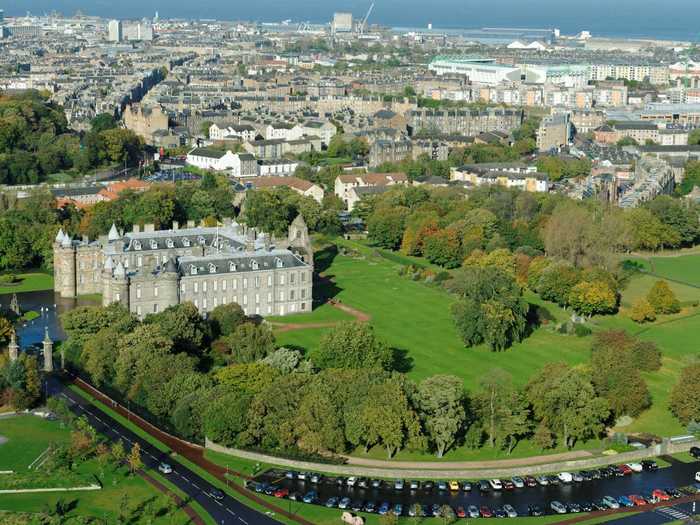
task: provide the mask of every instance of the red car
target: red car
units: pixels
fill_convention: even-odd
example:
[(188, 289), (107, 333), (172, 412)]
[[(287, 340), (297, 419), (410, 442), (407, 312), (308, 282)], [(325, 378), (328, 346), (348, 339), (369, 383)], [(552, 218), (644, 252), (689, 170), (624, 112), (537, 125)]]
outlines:
[(632, 470), (629, 466), (622, 464), (624, 465), (619, 465), (618, 468), (623, 474), (624, 475), (630, 475), (634, 472)]
[(489, 518), (493, 517), (493, 513), (489, 507), (485, 506), (481, 506), (479, 510), (481, 517), (485, 518)]
[(289, 492), (290, 491), (286, 488), (281, 488), (274, 492), (274, 496), (277, 498), (284, 498), (288, 496)]
[(527, 487), (536, 487), (538, 484), (536, 479), (532, 476), (529, 475), (524, 478), (525, 483)]
[(504, 490), (513, 490), (516, 488), (515, 487), (514, 483), (510, 480), (501, 480), (501, 483)]
[(639, 506), (646, 505), (647, 501), (642, 497), (638, 495), (630, 495), (629, 498), (635, 506)]
[(657, 501), (667, 501), (671, 499), (671, 496), (665, 491), (661, 489), (655, 489), (652, 493), (652, 497)]
[(458, 518), (464, 518), (466, 517), (466, 513), (465, 509), (461, 506), (458, 506), (456, 510), (456, 514)]

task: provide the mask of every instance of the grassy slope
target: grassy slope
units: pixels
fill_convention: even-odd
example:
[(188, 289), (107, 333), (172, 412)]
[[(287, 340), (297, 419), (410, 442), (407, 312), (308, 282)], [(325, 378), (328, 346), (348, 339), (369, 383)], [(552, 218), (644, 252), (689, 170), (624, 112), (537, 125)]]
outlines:
[(0, 286), (0, 294), (8, 294), (33, 291), (49, 290), (53, 288), (53, 275), (51, 274), (40, 271), (36, 271), (19, 274), (16, 275), (21, 282), (15, 284), (10, 286)]
[[(117, 519), (121, 503), (122, 494), (126, 494), (128, 504), (135, 507), (159, 497), (159, 493), (140, 477), (127, 476), (124, 467), (114, 472), (111, 467), (106, 468), (102, 476), (95, 459), (79, 465), (78, 473), (99, 477), (104, 489), (99, 491), (64, 494), (25, 494), (3, 495), (0, 499), (0, 510), (34, 512), (39, 511), (47, 505), (54, 505), (59, 499), (75, 502), (75, 507), (69, 515), (105, 517), (113, 521)], [(60, 422), (44, 420), (34, 416), (19, 416), (0, 420), (0, 432), (10, 440), (0, 447), (0, 469), (25, 470), (29, 463), (52, 442), (66, 442), (69, 438), (69, 431), (61, 426)], [(152, 525), (184, 525), (190, 521), (183, 511), (179, 510), (173, 515), (159, 518)]]

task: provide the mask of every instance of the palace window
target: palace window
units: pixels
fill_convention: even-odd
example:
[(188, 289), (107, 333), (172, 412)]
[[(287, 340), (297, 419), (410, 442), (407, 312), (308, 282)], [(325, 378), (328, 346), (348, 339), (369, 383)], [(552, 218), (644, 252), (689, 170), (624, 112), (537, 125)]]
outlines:
[(198, 293), (198, 284), (196, 281), (194, 284), (194, 293)]
[(197, 275), (197, 267), (195, 265), (191, 265), (190, 270), (191, 275)]
[(150, 243), (150, 248), (154, 250), (158, 248), (158, 245), (156, 240), (151, 240)]
[(254, 261), (251, 261), (251, 266), (252, 270), (258, 270), (258, 268), (259, 266), (257, 261), (256, 260), (252, 260)]
[(141, 245), (140, 241), (134, 241), (134, 249), (137, 250), (141, 250)]
[(267, 286), (270, 287), (272, 286), (272, 276), (271, 274), (267, 276)]
[(158, 297), (158, 287), (154, 287), (154, 297)]
[(211, 273), (212, 274), (216, 272), (217, 268), (213, 263), (210, 263), (209, 266), (209, 273)]
[(190, 247), (190, 240), (187, 238), (183, 238), (182, 241), (183, 246), (186, 247)]
[(141, 299), (141, 288), (139, 287), (137, 287), (136, 291), (136, 295), (137, 299)]
[(276, 266), (277, 268), (281, 268), (284, 266), (283, 262), (280, 258), (276, 258), (275, 261)]
[(204, 281), (202, 284), (202, 289), (203, 293), (206, 293), (207, 291), (207, 281)]
[(167, 248), (174, 248), (174, 243), (172, 239), (168, 238), (166, 241), (166, 244)]
[(237, 266), (234, 262), (230, 262), (229, 265), (229, 270), (230, 272), (234, 272), (237, 270)]
[(255, 288), (259, 288), (260, 286), (260, 278), (259, 276), (255, 276), (255, 281), (254, 279), (255, 284)]

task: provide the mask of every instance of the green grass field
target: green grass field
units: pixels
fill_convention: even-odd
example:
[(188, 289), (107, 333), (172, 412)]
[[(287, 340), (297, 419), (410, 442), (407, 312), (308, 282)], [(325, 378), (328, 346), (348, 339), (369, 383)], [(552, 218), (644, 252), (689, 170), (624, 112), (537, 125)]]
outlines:
[(42, 271), (31, 271), (31, 272), (16, 274), (20, 282), (10, 285), (0, 286), (0, 295), (24, 292), (47, 290), (53, 289), (53, 275)]
[[(82, 475), (85, 479), (98, 478), (104, 487), (100, 491), (65, 493), (22, 494), (5, 494), (0, 497), (0, 510), (19, 512), (38, 512), (55, 505), (59, 499), (65, 502), (71, 502), (73, 507), (67, 517), (88, 516), (107, 518), (110, 523), (118, 521), (120, 508), (125, 504), (132, 508), (142, 507), (161, 498), (162, 494), (140, 477), (127, 475), (125, 466), (115, 470), (111, 465), (102, 471), (94, 459), (81, 464), (75, 474)], [(64, 443), (70, 439), (70, 431), (57, 421), (50, 421), (29, 414), (0, 419), (0, 434), (9, 440), (0, 446), (0, 470), (13, 470), (17, 472), (33, 472), (27, 468), (51, 443)], [(184, 525), (191, 522), (183, 510), (177, 510), (174, 514), (159, 516), (151, 525)]]
[(700, 286), (700, 273), (698, 270), (700, 267), (700, 255), (695, 254), (690, 255), (668, 256), (637, 257), (632, 259), (643, 265), (646, 270), (661, 276), (698, 286)]

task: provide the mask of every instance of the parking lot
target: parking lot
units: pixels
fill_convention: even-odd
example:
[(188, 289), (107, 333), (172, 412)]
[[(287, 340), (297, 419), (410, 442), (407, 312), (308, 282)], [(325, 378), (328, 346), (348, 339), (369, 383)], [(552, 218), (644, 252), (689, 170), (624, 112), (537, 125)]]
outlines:
[[(557, 475), (551, 476), (547, 486), (539, 483), (533, 486), (480, 490), (479, 480), (470, 480), (471, 490), (465, 490), (465, 480), (456, 480), (460, 487), (450, 486), (449, 480), (443, 480), (443, 487), (439, 486), (438, 481), (420, 480), (403, 480), (403, 488), (395, 488), (395, 480), (377, 480), (358, 478), (348, 483), (347, 478), (325, 477), (312, 481), (310, 473), (302, 474), (280, 470), (270, 470), (258, 476), (248, 488), (273, 495), (276, 490), (279, 497), (290, 497), (299, 501), (315, 491), (314, 503), (325, 506), (331, 498), (337, 498), (329, 506), (337, 507), (341, 499), (348, 498), (350, 502), (348, 508), (356, 510), (370, 508), (376, 513), (383, 503), (385, 508), (394, 509), (398, 503), (401, 514), (406, 515), (415, 504), (423, 505), (425, 514), (430, 515), (432, 509), (448, 505), (456, 511), (461, 508), (467, 511), (470, 505), (478, 509), (503, 514), (503, 507), (510, 505), (518, 515), (527, 515), (535, 505), (544, 513), (552, 514), (551, 502), (561, 502), (567, 512), (596, 510), (596, 505), (604, 509), (603, 499), (607, 496), (614, 498), (623, 507), (629, 504), (624, 497), (639, 496), (649, 502), (655, 489), (681, 489), (695, 486), (695, 473), (700, 470), (700, 462), (685, 463), (674, 460), (672, 466), (652, 471), (646, 470), (623, 475), (619, 473), (597, 479), (594, 471), (589, 471), (582, 481), (571, 481), (567, 483), (553, 480)], [(638, 498), (637, 504), (645, 502)]]

